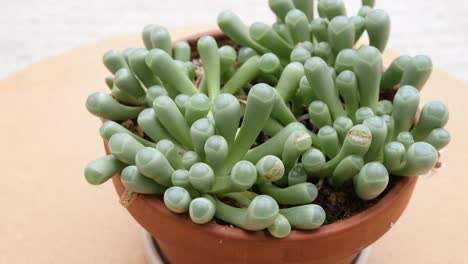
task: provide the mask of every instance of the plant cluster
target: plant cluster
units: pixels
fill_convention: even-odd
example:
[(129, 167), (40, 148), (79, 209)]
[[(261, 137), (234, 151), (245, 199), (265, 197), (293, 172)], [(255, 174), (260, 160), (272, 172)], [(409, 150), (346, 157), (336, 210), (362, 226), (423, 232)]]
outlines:
[[(390, 30), (390, 19), (385, 11), (373, 8), (373, 1), (365, 1), (357, 16), (348, 17), (342, 0), (318, 0), (318, 17), (314, 18), (313, 0), (269, 0), (269, 6), (278, 19), (273, 25), (257, 22), (247, 27), (233, 12), (225, 11), (218, 16), (218, 25), (229, 38), (242, 47), (220, 46), (212, 36), (204, 36), (197, 41), (195, 57), (190, 44), (182, 40), (172, 45), (171, 36), (165, 28), (157, 25), (149, 25), (144, 28), (142, 36), (145, 48), (130, 48), (120, 52), (112, 49), (103, 56), (103, 63), (114, 76), (105, 79), (110, 91), (90, 94), (85, 105), (90, 112), (104, 120), (99, 132), (108, 143), (111, 154), (90, 162), (85, 169), (85, 177), (90, 184), (101, 184), (120, 172), (122, 184), (131, 192), (163, 196), (166, 207), (176, 213), (188, 213), (193, 222), (203, 224), (215, 218), (247, 230), (268, 230), (274, 237), (285, 237), (294, 229), (315, 229), (325, 222), (325, 212), (321, 206), (313, 204), (324, 181), (337, 190), (351, 184), (357, 196), (364, 200), (376, 199), (387, 187), (390, 177), (421, 175), (432, 169), (438, 160), (438, 151), (450, 142), (450, 134), (444, 127), (448, 120), (448, 108), (440, 101), (427, 102), (419, 113), (420, 91), (432, 71), (432, 61), (425, 55), (399, 57), (383, 72), (381, 53), (386, 46)], [(369, 44), (352, 49), (364, 31), (369, 36)], [(133, 120), (138, 126), (129, 130), (126, 120)]]

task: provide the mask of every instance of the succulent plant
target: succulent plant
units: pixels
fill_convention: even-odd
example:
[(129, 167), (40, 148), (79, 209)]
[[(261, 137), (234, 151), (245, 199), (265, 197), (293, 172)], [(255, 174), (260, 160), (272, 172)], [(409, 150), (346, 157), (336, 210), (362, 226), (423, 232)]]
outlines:
[[(384, 72), (381, 54), (385, 48), (390, 30), (390, 19), (385, 11), (373, 8), (375, 1), (365, 1), (357, 16), (349, 17), (341, 0), (318, 0), (318, 18), (313, 10), (313, 1), (269, 0), (269, 6), (278, 19), (272, 26), (257, 21), (248, 27), (231, 10), (220, 13), (217, 24), (225, 34), (240, 46), (219, 45), (211, 35), (200, 38), (195, 48), (183, 40), (172, 44), (169, 32), (159, 25), (146, 25), (142, 35), (145, 48), (134, 48), (121, 51), (111, 50), (104, 55), (102, 62), (113, 75), (105, 79), (110, 91), (91, 94), (86, 101), (87, 110), (102, 119), (100, 133), (109, 146), (110, 154), (89, 163), (85, 169), (85, 179), (93, 185), (101, 184), (120, 171), (122, 184), (131, 192), (162, 196), (166, 207), (175, 213), (188, 213), (193, 222), (203, 225), (215, 218), (247, 230), (268, 230), (273, 237), (285, 237), (294, 229), (316, 229), (324, 223), (326, 216), (323, 208), (313, 203), (325, 182), (337, 190), (352, 185), (358, 198), (369, 201), (378, 197), (387, 189), (390, 177), (415, 176), (431, 171), (438, 160), (438, 151), (450, 142), (450, 134), (444, 127), (448, 120), (448, 109), (441, 101), (425, 103), (419, 115), (420, 91), (431, 73), (432, 63), (427, 56), (399, 56)], [(355, 48), (356, 43), (365, 31), (371, 43)]]

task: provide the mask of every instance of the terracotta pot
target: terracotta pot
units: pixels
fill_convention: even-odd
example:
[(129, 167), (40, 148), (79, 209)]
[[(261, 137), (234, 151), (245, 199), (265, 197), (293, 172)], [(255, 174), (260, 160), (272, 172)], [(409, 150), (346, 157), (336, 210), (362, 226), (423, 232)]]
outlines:
[[(162, 200), (158, 197), (146, 195), (139, 195), (127, 208), (136, 221), (157, 239), (162, 251), (170, 263), (237, 263), (291, 263), (324, 264), (350, 264), (359, 252), (374, 242), (390, 229), (404, 211), (409, 201), (417, 181), (417, 177), (405, 177), (397, 182), (393, 188), (381, 199), (377, 203), (366, 210), (344, 220), (323, 226), (313, 231), (292, 231), (288, 237), (283, 239), (277, 239), (271, 236), (266, 232), (251, 232), (227, 226), (211, 223), (200, 225), (193, 223), (187, 215), (173, 213), (166, 208)], [(190, 36), (185, 39), (194, 47), (198, 38), (205, 35), (211, 35), (218, 40), (227, 39), (221, 32), (216, 30)], [(120, 180), (120, 175), (115, 175), (112, 180), (119, 197), (125, 189)], [(107, 142), (105, 142), (106, 153), (109, 153)]]

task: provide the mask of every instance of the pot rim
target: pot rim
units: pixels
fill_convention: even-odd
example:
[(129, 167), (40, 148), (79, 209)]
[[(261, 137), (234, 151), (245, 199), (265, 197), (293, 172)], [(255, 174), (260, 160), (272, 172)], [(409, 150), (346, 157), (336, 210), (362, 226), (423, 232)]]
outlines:
[[(291, 232), (287, 237), (278, 239), (285, 242), (291, 240), (316, 240), (334, 236), (351, 230), (360, 225), (363, 225), (379, 215), (385, 213), (388, 207), (391, 207), (395, 200), (409, 188), (413, 188), (417, 181), (418, 176), (405, 176), (398, 180), (392, 188), (377, 202), (368, 208), (354, 215), (342, 220), (329, 224), (325, 225), (313, 230), (291, 230)], [(135, 200), (130, 204), (130, 208), (135, 203), (143, 203), (145, 208), (156, 210), (165, 217), (171, 218), (171, 221), (177, 221), (189, 228), (196, 228), (208, 235), (238, 240), (258, 240), (256, 241), (279, 240), (270, 235), (265, 231), (248, 231), (237, 227), (233, 227), (210, 222), (201, 225), (193, 223), (187, 214), (177, 214), (167, 209), (161, 197), (152, 195), (139, 194)], [(119, 190), (125, 189), (120, 179), (119, 173), (112, 178), (116, 191), (120, 195)], [(108, 142), (104, 142), (107, 154), (110, 154), (107, 143)]]

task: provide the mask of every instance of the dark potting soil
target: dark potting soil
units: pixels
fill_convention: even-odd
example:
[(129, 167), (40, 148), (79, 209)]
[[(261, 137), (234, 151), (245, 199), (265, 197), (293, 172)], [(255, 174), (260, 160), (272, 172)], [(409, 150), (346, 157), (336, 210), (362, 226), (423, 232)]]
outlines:
[[(350, 217), (363, 211), (369, 208), (376, 203), (389, 192), (400, 179), (401, 178), (391, 176), (390, 179), (389, 184), (384, 192), (377, 198), (369, 201), (365, 201), (359, 198), (354, 192), (352, 184), (345, 185), (341, 190), (335, 190), (326, 182), (323, 183), (319, 190), (318, 197), (311, 203), (319, 205), (326, 211), (326, 218), (324, 225), (335, 223)], [(221, 201), (234, 207), (241, 207), (237, 202), (229, 198), (222, 198)], [(227, 225), (233, 227), (232, 225), (223, 221), (218, 219), (214, 219), (213, 222), (219, 224)]]
[(369, 201), (365, 201), (359, 198), (356, 194), (351, 183), (338, 190), (333, 189), (325, 180), (320, 189), (318, 196), (313, 203), (321, 206), (326, 211), (326, 219), (324, 224), (330, 224), (345, 219), (365, 210), (375, 204), (391, 190), (400, 179), (399, 177), (390, 176), (390, 181), (385, 191), (377, 198)]

